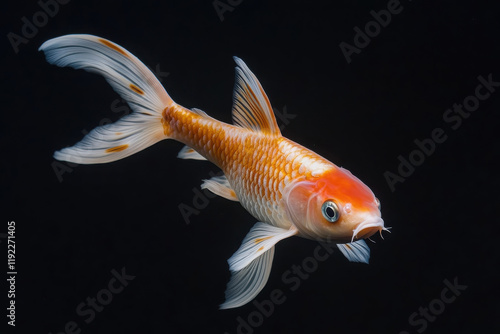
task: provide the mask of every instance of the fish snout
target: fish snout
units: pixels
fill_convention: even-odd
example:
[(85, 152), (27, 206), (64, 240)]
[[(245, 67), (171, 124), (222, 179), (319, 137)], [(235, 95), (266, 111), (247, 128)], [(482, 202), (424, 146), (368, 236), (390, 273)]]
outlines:
[(380, 232), (384, 230), (388, 230), (384, 227), (384, 222), (382, 218), (378, 217), (370, 217), (357, 225), (353, 231), (352, 242), (355, 238), (358, 239), (363, 239), (371, 237), (374, 233)]

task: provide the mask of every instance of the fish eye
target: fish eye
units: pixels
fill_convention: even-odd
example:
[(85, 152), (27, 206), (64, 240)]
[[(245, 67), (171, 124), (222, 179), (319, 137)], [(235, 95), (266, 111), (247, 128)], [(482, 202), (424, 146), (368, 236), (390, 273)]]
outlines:
[(381, 211), (381, 204), (378, 198), (375, 198), (375, 201), (378, 207), (379, 211)]
[(338, 206), (333, 201), (329, 200), (325, 202), (324, 202), (322, 206), (322, 213), (325, 219), (326, 219), (330, 222), (336, 222), (339, 218), (340, 215), (339, 212)]

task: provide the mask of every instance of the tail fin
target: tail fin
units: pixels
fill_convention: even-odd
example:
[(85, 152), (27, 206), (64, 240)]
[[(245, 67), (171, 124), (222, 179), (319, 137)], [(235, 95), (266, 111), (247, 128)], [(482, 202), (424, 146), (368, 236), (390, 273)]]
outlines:
[(169, 130), (166, 124), (162, 123), (162, 111), (175, 104), (151, 71), (136, 57), (123, 48), (105, 39), (90, 35), (66, 35), (46, 41), (39, 49), (44, 51), (48, 62), (62, 67), (67, 66), (101, 74), (108, 82), (129, 104), (133, 112), (114, 123), (98, 127), (93, 130), (74, 146), (63, 149), (54, 153), (56, 159), (82, 164), (106, 163), (124, 158), (148, 147), (163, 139), (168, 138)]

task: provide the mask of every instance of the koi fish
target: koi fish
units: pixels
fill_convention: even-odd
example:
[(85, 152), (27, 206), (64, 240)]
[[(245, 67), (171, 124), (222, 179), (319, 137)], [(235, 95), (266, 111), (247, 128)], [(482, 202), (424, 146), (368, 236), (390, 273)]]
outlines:
[(197, 108), (188, 109), (174, 102), (152, 72), (137, 58), (122, 47), (106, 39), (90, 35), (66, 35), (46, 41), (40, 48), (45, 53), (47, 61), (60, 67), (67, 66), (101, 74), (107, 81), (129, 104), (133, 112), (114, 123), (97, 127), (76, 144), (55, 152), (54, 159), (81, 164), (95, 164), (112, 162), (129, 156), (165, 139), (174, 139), (186, 145), (177, 156), (182, 159), (208, 160), (220, 168), (225, 175), (205, 180), (201, 187), (231, 201), (238, 201), (258, 221), (245, 237), (240, 247), (228, 260), (231, 276), (225, 292), (225, 301), (219, 308), (224, 309), (239, 307), (251, 301), (264, 287), (269, 277), (276, 243), (291, 236), (336, 243), (341, 252), (351, 261), (368, 263), (370, 253), (364, 239), (385, 229), (378, 200), (367, 186), (347, 170), (334, 164), (316, 153), (282, 136), (269, 100), (259, 81), (242, 60), (234, 56), (236, 71), (232, 116), (234, 124), (229, 124), (216, 120)]

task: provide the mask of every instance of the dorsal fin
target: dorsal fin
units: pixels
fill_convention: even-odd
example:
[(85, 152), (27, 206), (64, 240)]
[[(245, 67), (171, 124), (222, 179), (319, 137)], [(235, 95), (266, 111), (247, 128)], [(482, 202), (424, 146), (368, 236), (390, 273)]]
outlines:
[(191, 108), (191, 111), (196, 114), (206, 118), (211, 118), (207, 113), (200, 109), (196, 108)]
[(234, 123), (239, 126), (245, 128), (255, 131), (277, 136), (281, 135), (275, 116), (268, 98), (261, 85), (256, 77), (239, 57), (233, 57), (238, 66), (236, 68), (235, 88), (234, 89), (232, 114)]

